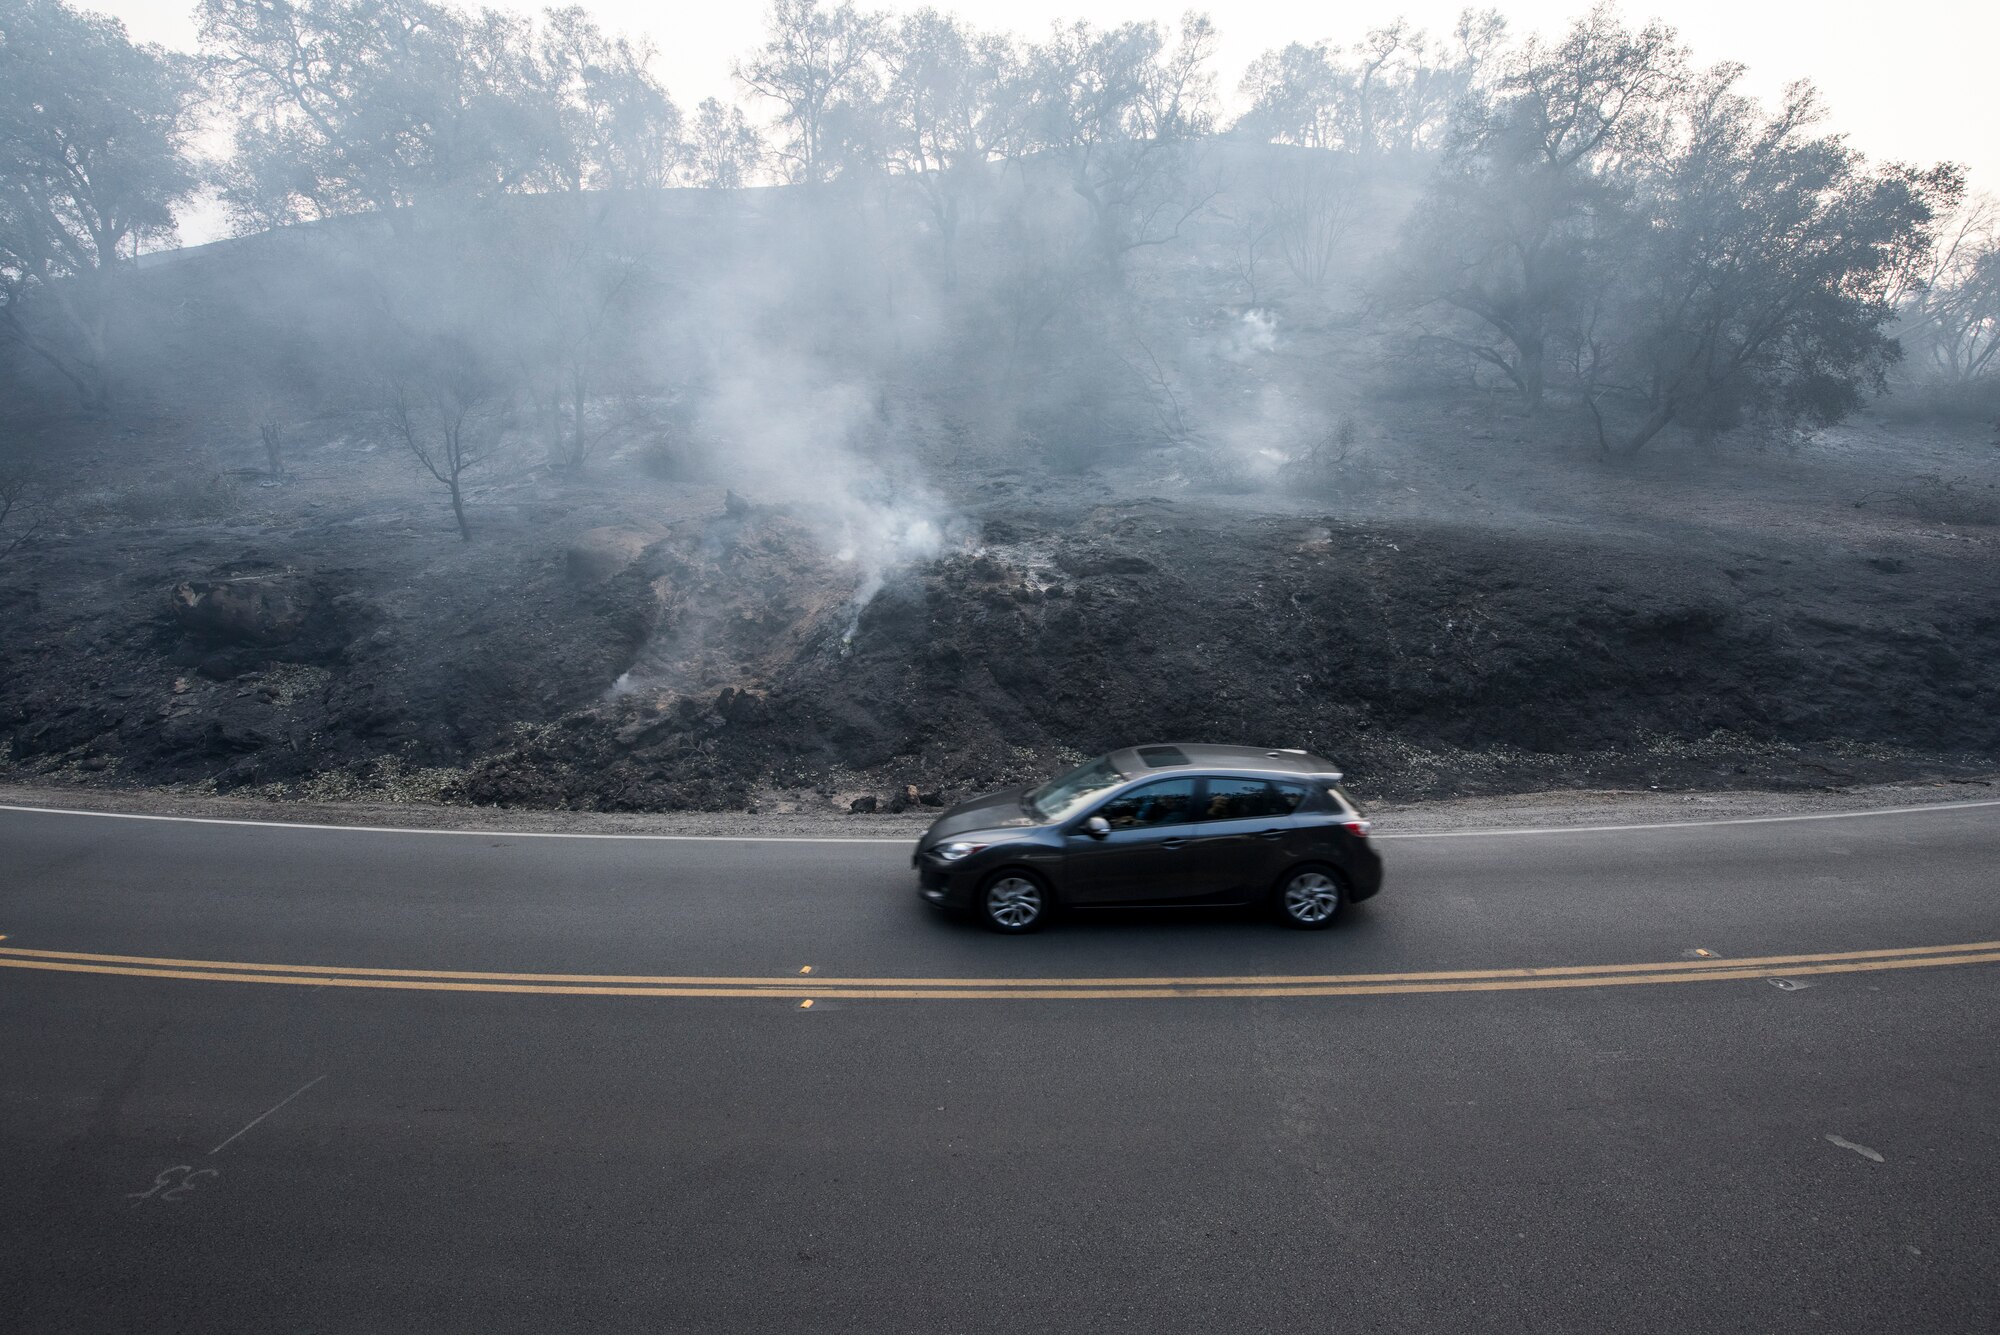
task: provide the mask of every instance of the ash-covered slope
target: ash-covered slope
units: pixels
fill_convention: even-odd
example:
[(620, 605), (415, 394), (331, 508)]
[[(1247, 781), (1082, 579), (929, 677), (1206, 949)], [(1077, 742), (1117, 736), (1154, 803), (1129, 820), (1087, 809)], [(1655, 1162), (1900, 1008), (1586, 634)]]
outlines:
[(1270, 514), (1183, 501), (993, 507), (945, 555), (904, 568), (855, 618), (853, 571), (811, 526), (780, 507), (741, 508), (652, 528), (602, 527), (553, 543), (535, 525), (486, 547), (441, 542), (405, 560), (343, 563), (342, 525), (285, 540), (289, 565), (259, 557), (255, 531), (183, 541), (168, 574), (66, 546), (32, 554), (47, 579), (10, 592), (0, 653), (0, 741), (15, 776), (103, 783), (190, 783), (291, 795), (377, 789), (476, 802), (595, 808), (719, 808), (919, 793), (947, 797), (1033, 775), (1081, 754), (1150, 739), (1201, 738), (1311, 747), (1342, 759), (1362, 792), (1400, 796), (1587, 786), (1818, 783), (1991, 768), (2000, 751), (2000, 633), (1987, 544), (1871, 556), (1779, 541), (1724, 546), (1654, 537)]
[[(892, 584), (866, 609), (850, 644), (837, 607), (771, 630), (787, 647), (774, 657), (749, 648), (731, 682), (715, 657), (678, 692), (595, 704), (527, 744), (481, 760), (456, 790), (470, 800), (623, 807), (745, 804), (762, 790), (810, 787), (842, 774), (878, 791), (961, 791), (1037, 772), (1067, 756), (1151, 738), (1208, 738), (1311, 747), (1343, 758), (1362, 790), (1401, 796), (1520, 789), (1553, 784), (1724, 784), (1756, 779), (1824, 783), (1936, 765), (1981, 767), (2000, 751), (1999, 615), (1974, 595), (1991, 564), (1908, 563), (1893, 572), (1857, 559), (1801, 580), (1786, 559), (1767, 556), (1717, 570), (1708, 556), (1660, 545), (1492, 533), (1445, 525), (1356, 525), (1309, 519), (1247, 518), (1157, 501), (1104, 506), (1077, 515), (989, 517), (981, 547), (937, 560)], [(770, 517), (734, 539), (759, 548), (737, 593), (726, 576), (705, 591), (742, 625), (768, 617), (768, 562), (786, 546), (784, 520)]]

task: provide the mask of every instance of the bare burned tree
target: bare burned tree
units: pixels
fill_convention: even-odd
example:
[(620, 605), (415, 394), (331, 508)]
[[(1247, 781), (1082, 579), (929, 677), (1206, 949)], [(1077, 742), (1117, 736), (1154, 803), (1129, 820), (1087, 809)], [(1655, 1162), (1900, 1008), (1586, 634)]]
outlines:
[(1366, 212), (1363, 181), (1340, 159), (1326, 156), (1286, 164), (1286, 170), (1272, 173), (1267, 182), (1267, 206), (1279, 255), (1297, 283), (1309, 293), (1324, 289), (1353, 229)]
[(619, 331), (626, 329), (639, 294), (652, 283), (653, 233), (627, 206), (626, 196), (601, 192), (566, 192), (548, 208), (495, 220), (479, 230), (498, 265), (516, 277), (510, 300), (514, 316), (493, 343), (504, 339), (546, 433), (551, 460), (568, 472), (582, 472), (596, 448), (613, 432), (618, 413), (593, 425), (591, 407), (612, 381), (629, 377), (631, 358)]
[(1325, 288), (1352, 231), (1364, 212), (1363, 178), (1349, 155), (1316, 152), (1291, 152), (1255, 165), (1228, 195), (1228, 203), (1217, 207), (1224, 225), (1230, 271), (1247, 292), (1250, 306), (1257, 306), (1272, 289), (1292, 293), (1318, 294)]
[(587, 236), (571, 232), (565, 245), (559, 238), (539, 237), (538, 266), (523, 266), (522, 303), (536, 317), (522, 322), (519, 363), (547, 435), (550, 460), (560, 471), (580, 476), (603, 447), (644, 421), (643, 392), (646, 388), (619, 333), (627, 327), (641, 290), (651, 282), (646, 255), (624, 247), (598, 248)]
[(0, 559), (4, 559), (30, 542), (46, 528), (52, 516), (45, 491), (27, 472), (0, 473)]
[(435, 339), (421, 356), (408, 360), (382, 387), (383, 417), (388, 427), (429, 474), (447, 489), (461, 539), (470, 542), (471, 535), (465, 511), (465, 474), (493, 461), (502, 444), (498, 418), (504, 402), (501, 388), (474, 350), (461, 339), (448, 337)]
[(1253, 197), (1234, 201), (1221, 211), (1228, 243), (1228, 259), (1232, 274), (1245, 290), (1247, 305), (1253, 308), (1263, 305), (1265, 264), (1276, 240), (1278, 228), (1269, 199)]
[(1898, 338), (1913, 351), (1911, 371), (1921, 379), (1944, 385), (1961, 385), (2000, 373), (2000, 204), (1984, 197), (1969, 200), (1941, 231), (1938, 245), (1912, 270), (1897, 296), (1899, 305)]
[(258, 429), (261, 443), (265, 451), (269, 475), (274, 479), (286, 477), (284, 441), (284, 423), (275, 412), (267, 411), (259, 414)]

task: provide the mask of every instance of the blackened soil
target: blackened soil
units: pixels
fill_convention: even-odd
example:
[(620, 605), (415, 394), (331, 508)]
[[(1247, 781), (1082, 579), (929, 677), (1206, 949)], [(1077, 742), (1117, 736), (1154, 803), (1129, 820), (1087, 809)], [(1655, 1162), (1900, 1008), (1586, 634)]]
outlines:
[[(128, 541), (99, 534), (51, 542), (17, 555), (0, 590), (0, 740), (15, 773), (130, 784), (204, 784), (221, 791), (302, 781), (330, 773), (451, 764), (502, 744), (521, 721), (551, 718), (598, 695), (651, 633), (651, 607), (630, 585), (638, 572), (593, 588), (573, 588), (543, 552), (499, 546), (464, 552), (445, 539), (399, 536), (406, 559), (393, 567), (335, 564), (361, 544), (334, 526), (312, 537), (195, 529), (170, 539), (163, 557), (155, 535)], [(187, 631), (172, 613), (168, 590), (176, 583), (276, 575), (308, 590), (310, 611), (300, 632), (273, 642)]]
[(1528, 537), (1439, 525), (1349, 526), (1322, 519), (1242, 518), (1165, 502), (1131, 502), (1066, 516), (992, 515), (982, 550), (953, 554), (892, 583), (865, 611), (850, 645), (835, 614), (748, 684), (756, 708), (680, 695), (666, 707), (642, 697), (576, 714), (532, 743), (480, 760), (458, 790), (472, 800), (639, 808), (748, 801), (759, 787), (805, 786), (847, 769), (876, 790), (966, 790), (1044, 771), (1062, 758), (1155, 738), (1212, 738), (1311, 748), (1341, 758), (1362, 791), (1399, 798), (1561, 786), (1728, 786), (1748, 781), (1827, 786), (1924, 770), (1981, 770), (2000, 754), (2000, 615), (1985, 594), (1991, 563), (1901, 558), (1892, 571), (1854, 554), (1799, 571), (1796, 557), (1747, 555), (1729, 563), (1667, 543)]
[[(1360, 792), (1398, 798), (1575, 787), (1823, 786), (1992, 769), (2000, 742), (2000, 621), (1990, 544), (1917, 542), (1865, 550), (1747, 542), (1736, 552), (1662, 531), (1597, 537), (1441, 523), (1262, 514), (1183, 501), (990, 507), (947, 554), (896, 575), (855, 621), (852, 568), (833, 558), (800, 518), (778, 509), (713, 510), (635, 540), (624, 568), (580, 575), (570, 547), (588, 518), (532, 517), (469, 546), (441, 534), (355, 535), (348, 520), (284, 534), (223, 527), (141, 539), (100, 532), (41, 544), (0, 569), (0, 740), (12, 777), (116, 785), (186, 784), (283, 796), (414, 795), (477, 803), (614, 810), (742, 808), (764, 802), (844, 803), (855, 793), (948, 799), (1134, 741), (1181, 738), (1309, 747), (1340, 759)], [(276, 642), (214, 636), (175, 617), (166, 593), (175, 581), (279, 577), (309, 611), (301, 628)]]

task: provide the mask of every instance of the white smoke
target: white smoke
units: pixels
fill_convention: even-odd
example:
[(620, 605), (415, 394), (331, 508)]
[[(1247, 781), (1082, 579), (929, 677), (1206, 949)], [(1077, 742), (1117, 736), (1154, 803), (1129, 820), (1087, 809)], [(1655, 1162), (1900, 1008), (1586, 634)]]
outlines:
[(904, 566), (936, 558), (944, 548), (945, 538), (942, 529), (931, 518), (892, 506), (875, 506), (847, 530), (848, 539), (836, 553), (836, 560), (855, 565), (858, 578), (853, 600), (853, 613), (841, 640), (850, 644), (858, 630), (861, 613), (880, 591), (891, 573)]
[(1318, 415), (1299, 403), (1276, 383), (1259, 385), (1252, 403), (1220, 424), (1216, 432), (1217, 447), (1232, 460), (1242, 475), (1268, 483), (1275, 479), (1305, 438), (1320, 427)]
[(739, 369), (718, 379), (698, 416), (698, 431), (711, 455), (713, 472), (755, 502), (785, 504), (816, 530), (836, 560), (854, 570), (853, 614), (844, 639), (852, 640), (862, 611), (896, 571), (937, 556), (945, 545), (949, 510), (920, 479), (911, 446), (880, 394), (855, 383), (833, 378), (811, 360), (763, 349), (736, 362)]
[(1275, 312), (1260, 308), (1247, 311), (1226, 333), (1223, 355), (1230, 360), (1240, 362), (1248, 360), (1258, 355), (1275, 351), (1279, 343), (1278, 317)]

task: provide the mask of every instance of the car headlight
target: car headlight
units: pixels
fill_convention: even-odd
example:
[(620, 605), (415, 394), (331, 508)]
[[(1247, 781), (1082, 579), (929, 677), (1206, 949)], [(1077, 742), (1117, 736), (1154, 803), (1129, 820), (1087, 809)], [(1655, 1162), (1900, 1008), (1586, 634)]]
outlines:
[(988, 846), (981, 843), (961, 842), (950, 842), (932, 850), (938, 858), (947, 862), (956, 862)]

